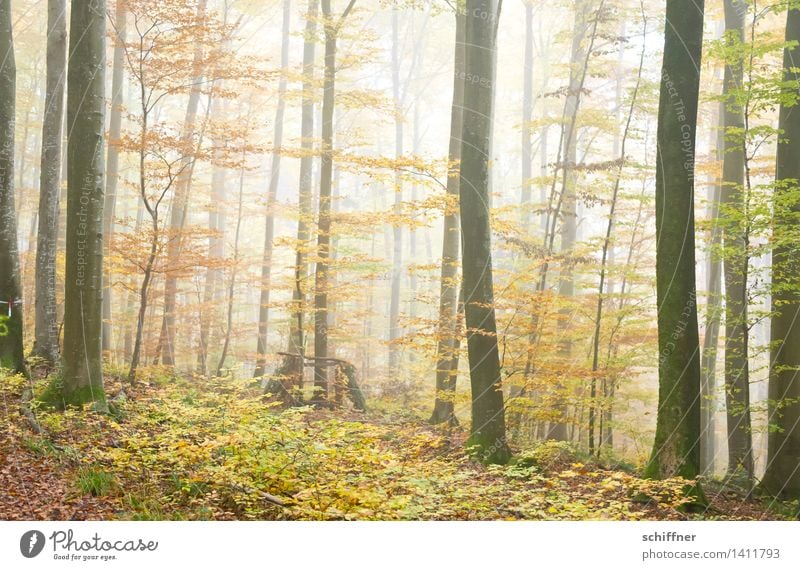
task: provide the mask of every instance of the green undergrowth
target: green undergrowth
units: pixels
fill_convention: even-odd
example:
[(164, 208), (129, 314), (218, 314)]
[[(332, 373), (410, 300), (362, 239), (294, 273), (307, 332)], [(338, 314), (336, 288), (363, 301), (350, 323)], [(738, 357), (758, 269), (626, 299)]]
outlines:
[[(415, 419), (383, 413), (360, 414), (336, 410), (319, 411), (308, 407), (283, 410), (264, 399), (248, 380), (154, 377), (133, 387), (125, 386), (127, 397), (114, 399), (114, 415), (41, 407), (35, 411), (46, 435), (26, 436), (25, 447), (44, 457), (60, 456), (70, 466), (76, 492), (117, 502), (117, 518), (138, 520), (257, 519), (348, 520), (509, 519), (588, 520), (682, 519), (684, 480), (646, 481), (627, 471), (609, 468), (565, 443), (546, 442), (517, 451), (509, 465), (483, 466), (466, 453), (463, 431), (435, 428)], [(648, 497), (646, 504), (631, 500), (635, 495)], [(118, 393), (123, 385), (109, 386), (109, 394)]]

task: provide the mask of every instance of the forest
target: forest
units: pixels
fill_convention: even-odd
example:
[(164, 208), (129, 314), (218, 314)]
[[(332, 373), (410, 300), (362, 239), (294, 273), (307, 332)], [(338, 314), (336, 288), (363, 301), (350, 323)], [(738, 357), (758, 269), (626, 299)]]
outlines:
[(791, 520), (800, 518), (800, 141), (800, 0), (0, 0), (0, 520)]

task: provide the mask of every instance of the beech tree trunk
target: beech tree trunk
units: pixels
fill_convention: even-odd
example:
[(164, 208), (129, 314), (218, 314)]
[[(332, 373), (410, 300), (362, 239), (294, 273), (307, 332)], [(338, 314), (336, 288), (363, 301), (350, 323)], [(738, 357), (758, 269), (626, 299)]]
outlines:
[[(506, 463), (510, 457), (505, 430), (505, 417), (494, 306), (489, 201), (489, 177), (492, 128), (491, 122), (494, 94), (494, 73), (499, 9), (496, 0), (467, 0), (465, 19), (465, 75), (461, 159), (459, 167), (460, 212), (463, 241), (463, 283), (472, 397), (472, 422), (468, 446), (473, 446), (482, 460), (492, 463)], [(477, 81), (465, 81), (477, 77)]]
[[(800, 456), (800, 291), (797, 284), (800, 279), (800, 252), (797, 247), (797, 220), (800, 213), (800, 202), (797, 198), (797, 189), (800, 176), (800, 114), (795, 100), (795, 104), (783, 104), (780, 109), (779, 124), (782, 134), (777, 146), (775, 206), (773, 229), (775, 245), (773, 252), (771, 343), (771, 364), (769, 382), (769, 426), (767, 468), (762, 481), (763, 487), (774, 496), (789, 499), (800, 499), (800, 468), (797, 461)], [(784, 49), (784, 80), (792, 84), (787, 89), (796, 94), (800, 63), (800, 9), (792, 8), (787, 13), (785, 40), (795, 44)]]
[(64, 81), (66, 69), (66, 0), (48, 0), (47, 65), (45, 103), (43, 120), (40, 175), (40, 195), (38, 213), (38, 229), (35, 276), (36, 290), (34, 355), (44, 359), (51, 366), (58, 360), (59, 350), (56, 291), (56, 261), (61, 173), (62, 131), (64, 116)]
[(458, 305), (457, 301), (459, 288), (458, 279), (459, 253), (461, 237), (459, 219), (459, 166), (463, 125), (464, 82), (463, 78), (465, 51), (464, 37), (465, 31), (465, 15), (456, 10), (456, 36), (454, 60), (454, 79), (448, 156), (449, 168), (446, 191), (448, 200), (444, 218), (440, 286), (439, 318), (437, 330), (436, 398), (433, 411), (429, 422), (435, 424), (447, 422), (451, 424), (457, 423), (454, 412), (454, 402), (458, 369), (453, 365), (455, 359), (456, 325)]
[(106, 15), (105, 0), (73, 0), (71, 7), (70, 38), (69, 44), (70, 61), (67, 84), (67, 120), (69, 127), (67, 154), (67, 184), (66, 261), (63, 368), (63, 384), (62, 399), (64, 404), (77, 404), (94, 401), (99, 408), (105, 408), (101, 347), (103, 242), (102, 226), (104, 202), (104, 147)]
[(20, 282), (14, 185), (15, 101), (16, 73), (12, 29), (11, 0), (0, 0), (0, 366), (13, 372), (26, 373), (23, 346), (22, 292)]
[(290, 15), (291, 17), (291, 0), (284, 0), (283, 9), (282, 41), (281, 56), (281, 77), (279, 82), (278, 99), (275, 120), (272, 160), (267, 200), (267, 211), (265, 221), (265, 237), (262, 264), (260, 301), (257, 346), (257, 360), (254, 374), (257, 378), (265, 374), (269, 320), (269, 311), (275, 216), (274, 210), (277, 202), (277, 192), (280, 175), (281, 152), (287, 83)]
[[(392, 225), (392, 261), (389, 320), (389, 369), (391, 373), (398, 374), (399, 358), (399, 350), (397, 342), (402, 333), (400, 325), (401, 286), (403, 275), (403, 251), (402, 244), (403, 234), (401, 222), (396, 219)], [(395, 116), (395, 157), (399, 158), (403, 153), (404, 132), (402, 103), (400, 94), (399, 26), (398, 8), (395, 2), (392, 8), (392, 85)], [(394, 182), (394, 214), (399, 216), (403, 198), (403, 188), (401, 174), (396, 170)]]
[[(298, 221), (294, 271), (295, 275), (287, 352), (305, 356), (304, 327), (304, 318), (306, 307), (306, 296), (305, 289), (308, 276), (308, 264), (306, 253), (311, 235), (310, 221), (312, 214), (313, 157), (314, 115), (314, 66), (316, 47), (315, 37), (319, 0), (309, 0), (307, 10), (304, 40), (303, 63), (303, 80), (301, 110), (301, 147), (303, 154), (300, 163), (298, 201), (299, 217)], [(287, 360), (287, 375), (300, 379), (301, 386), (304, 372), (303, 358)]]
[(656, 265), (659, 353), (659, 399), (656, 432), (653, 450), (644, 476), (651, 478), (665, 478), (678, 476), (693, 480), (699, 473), (700, 447), (700, 365), (695, 283), (694, 194), (694, 172), (695, 144), (703, 31), (704, 1), (698, 0), (689, 7), (680, 0), (667, 0), (665, 38), (659, 98), (656, 177)]
[[(725, 286), (725, 377), (728, 443), (728, 471), (731, 476), (741, 474), (748, 480), (753, 476), (753, 463), (749, 395), (748, 339), (748, 299), (747, 280), (749, 260), (747, 256), (745, 226), (745, 197), (744, 178), (745, 158), (743, 110), (737, 99), (742, 88), (743, 66), (741, 59), (725, 65), (723, 87), (725, 136), (723, 140), (723, 182), (721, 192), (721, 206), (723, 210), (722, 237), (724, 249), (723, 263)], [(745, 11), (738, 0), (725, 0), (726, 44), (740, 47), (744, 39), (744, 21)]]
[[(201, 38), (196, 38), (193, 63), (192, 86), (189, 95), (181, 137), (184, 147), (193, 149), (182, 157), (179, 176), (176, 181), (175, 190), (169, 223), (169, 239), (167, 247), (167, 269), (165, 277), (164, 308), (160, 340), (161, 352), (160, 357), (163, 364), (167, 366), (175, 366), (176, 319), (178, 275), (175, 267), (179, 265), (182, 246), (182, 234), (186, 219), (188, 200), (191, 187), (196, 148), (195, 138), (196, 122), (202, 85), (204, 50)], [(197, 24), (202, 25), (205, 19), (207, 0), (200, 0), (197, 7), (196, 18)]]
[[(112, 67), (112, 87), (107, 156), (105, 197), (103, 227), (106, 255), (112, 241), (119, 179), (119, 163), (123, 102), (126, 31), (127, 23), (127, 9), (124, 1), (117, 0), (114, 30), (115, 43)], [(113, 349), (112, 294), (110, 268), (106, 266), (103, 277), (103, 311), (102, 350), (108, 359), (111, 355)]]

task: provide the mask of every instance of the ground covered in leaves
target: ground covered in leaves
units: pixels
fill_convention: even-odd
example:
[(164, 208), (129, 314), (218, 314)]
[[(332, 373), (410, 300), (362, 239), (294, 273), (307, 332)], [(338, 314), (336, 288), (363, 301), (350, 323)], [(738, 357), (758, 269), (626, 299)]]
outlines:
[[(512, 465), (484, 466), (466, 453), (462, 431), (445, 431), (412, 419), (377, 414), (297, 408), (284, 411), (265, 401), (248, 381), (165, 378), (124, 387), (110, 378), (110, 395), (125, 394), (112, 399), (110, 415), (73, 410), (61, 412), (34, 405), (33, 411), (43, 433), (36, 433), (19, 409), (24, 379), (0, 375), (2, 426), (0, 430), (0, 520), (17, 519), (228, 520), (232, 519), (373, 520), (584, 520), (775, 519), (781, 516), (757, 500), (747, 500), (730, 490), (707, 492), (712, 505), (701, 513), (683, 513), (685, 480), (645, 481), (630, 472), (611, 469), (579, 454), (567, 445), (550, 442), (517, 452)], [(40, 393), (45, 380), (34, 387)]]

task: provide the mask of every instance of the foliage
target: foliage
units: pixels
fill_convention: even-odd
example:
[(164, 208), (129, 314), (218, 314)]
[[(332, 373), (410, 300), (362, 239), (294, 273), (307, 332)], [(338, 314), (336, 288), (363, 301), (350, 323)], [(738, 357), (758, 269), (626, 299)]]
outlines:
[[(247, 382), (225, 379), (172, 378), (152, 375), (150, 383), (141, 383), (126, 400), (117, 400), (124, 413), (119, 421), (106, 415), (44, 409), (35, 412), (46, 434), (41, 436), (24, 435), (20, 418), (10, 428), (24, 443), (24, 452), (51, 466), (37, 467), (45, 476), (55, 468), (79, 496), (92, 497), (96, 508), (106, 510), (104, 517), (140, 520), (197, 519), (408, 520), (476, 519), (626, 520), (686, 518), (678, 510), (685, 502), (683, 480), (644, 481), (629, 473), (610, 470), (564, 443), (548, 442), (521, 451), (514, 464), (486, 468), (463, 452), (463, 433), (434, 429), (415, 420), (387, 415), (350, 417), (303, 408), (279, 411), (263, 401)], [(18, 376), (2, 376), (0, 388), (5, 398), (14, 397), (24, 384)], [(632, 499), (643, 493), (652, 500), (644, 504)]]

